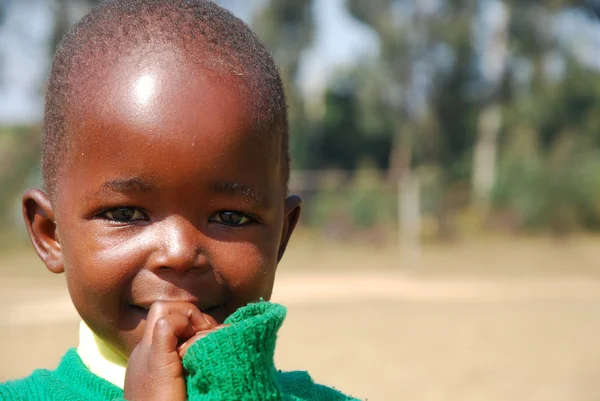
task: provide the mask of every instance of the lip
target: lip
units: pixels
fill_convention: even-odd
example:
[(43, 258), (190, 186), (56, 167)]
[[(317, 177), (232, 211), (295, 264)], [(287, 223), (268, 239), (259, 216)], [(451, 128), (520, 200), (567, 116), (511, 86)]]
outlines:
[[(217, 305), (201, 308), (200, 309), (202, 313), (211, 317), (219, 324), (223, 324), (223, 323), (229, 315), (227, 307), (223, 304), (217, 304)], [(149, 307), (147, 304), (145, 306), (140, 306), (133, 304), (129, 304), (128, 308), (131, 314), (141, 321), (146, 321), (148, 317)]]
[[(172, 302), (184, 302), (194, 304), (201, 312), (205, 313), (209, 313), (214, 311), (218, 309), (223, 305), (219, 304), (213, 304), (203, 303), (196, 300), (161, 300), (159, 301)], [(158, 302), (159, 300), (155, 301), (147, 301), (131, 303), (129, 305), (131, 308), (143, 313), (147, 314), (149, 310), (154, 302)]]

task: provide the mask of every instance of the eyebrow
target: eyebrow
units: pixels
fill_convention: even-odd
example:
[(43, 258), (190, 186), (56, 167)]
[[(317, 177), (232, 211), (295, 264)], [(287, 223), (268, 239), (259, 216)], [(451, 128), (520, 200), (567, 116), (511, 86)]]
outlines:
[(214, 181), (212, 184), (214, 190), (219, 193), (235, 196), (240, 196), (245, 198), (251, 202), (254, 206), (261, 207), (268, 207), (268, 201), (264, 198), (259, 195), (255, 188), (246, 184), (237, 182), (218, 182)]
[(129, 178), (121, 179), (116, 179), (104, 182), (100, 188), (96, 193), (96, 195), (100, 195), (104, 194), (109, 191), (124, 194), (153, 192), (156, 188), (153, 184), (148, 183), (137, 177), (133, 177)]

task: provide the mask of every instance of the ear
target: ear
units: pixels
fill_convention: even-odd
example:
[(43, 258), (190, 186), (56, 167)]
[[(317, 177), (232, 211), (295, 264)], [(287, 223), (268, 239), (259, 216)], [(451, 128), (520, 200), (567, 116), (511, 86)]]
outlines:
[(22, 202), (24, 220), (31, 240), (38, 255), (50, 271), (57, 274), (64, 272), (64, 266), (61, 247), (58, 236), (57, 227), (55, 221), (55, 214), (48, 196), (43, 192), (37, 189), (30, 189), (24, 194)]
[(302, 199), (296, 195), (290, 195), (285, 199), (284, 212), (284, 223), (278, 255), (278, 262), (281, 260), (285, 251), (291, 235), (295, 228), (299, 219), (302, 206)]

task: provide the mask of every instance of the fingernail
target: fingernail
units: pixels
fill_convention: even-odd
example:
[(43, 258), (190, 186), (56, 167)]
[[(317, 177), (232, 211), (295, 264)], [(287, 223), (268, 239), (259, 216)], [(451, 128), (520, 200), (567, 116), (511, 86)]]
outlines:
[(207, 320), (206, 316), (202, 313), (201, 314), (202, 316), (205, 321), (209, 326), (211, 328), (213, 327), (211, 323)]

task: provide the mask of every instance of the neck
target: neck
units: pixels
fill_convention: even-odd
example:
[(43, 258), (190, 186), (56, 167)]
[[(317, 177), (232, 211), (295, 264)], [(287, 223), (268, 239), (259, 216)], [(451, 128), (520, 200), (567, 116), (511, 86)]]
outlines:
[(82, 321), (80, 325), (79, 336), (79, 344), (77, 351), (81, 359), (91, 372), (119, 387), (122, 389), (124, 385), (125, 372), (128, 361), (115, 351), (103, 340), (99, 337)]

